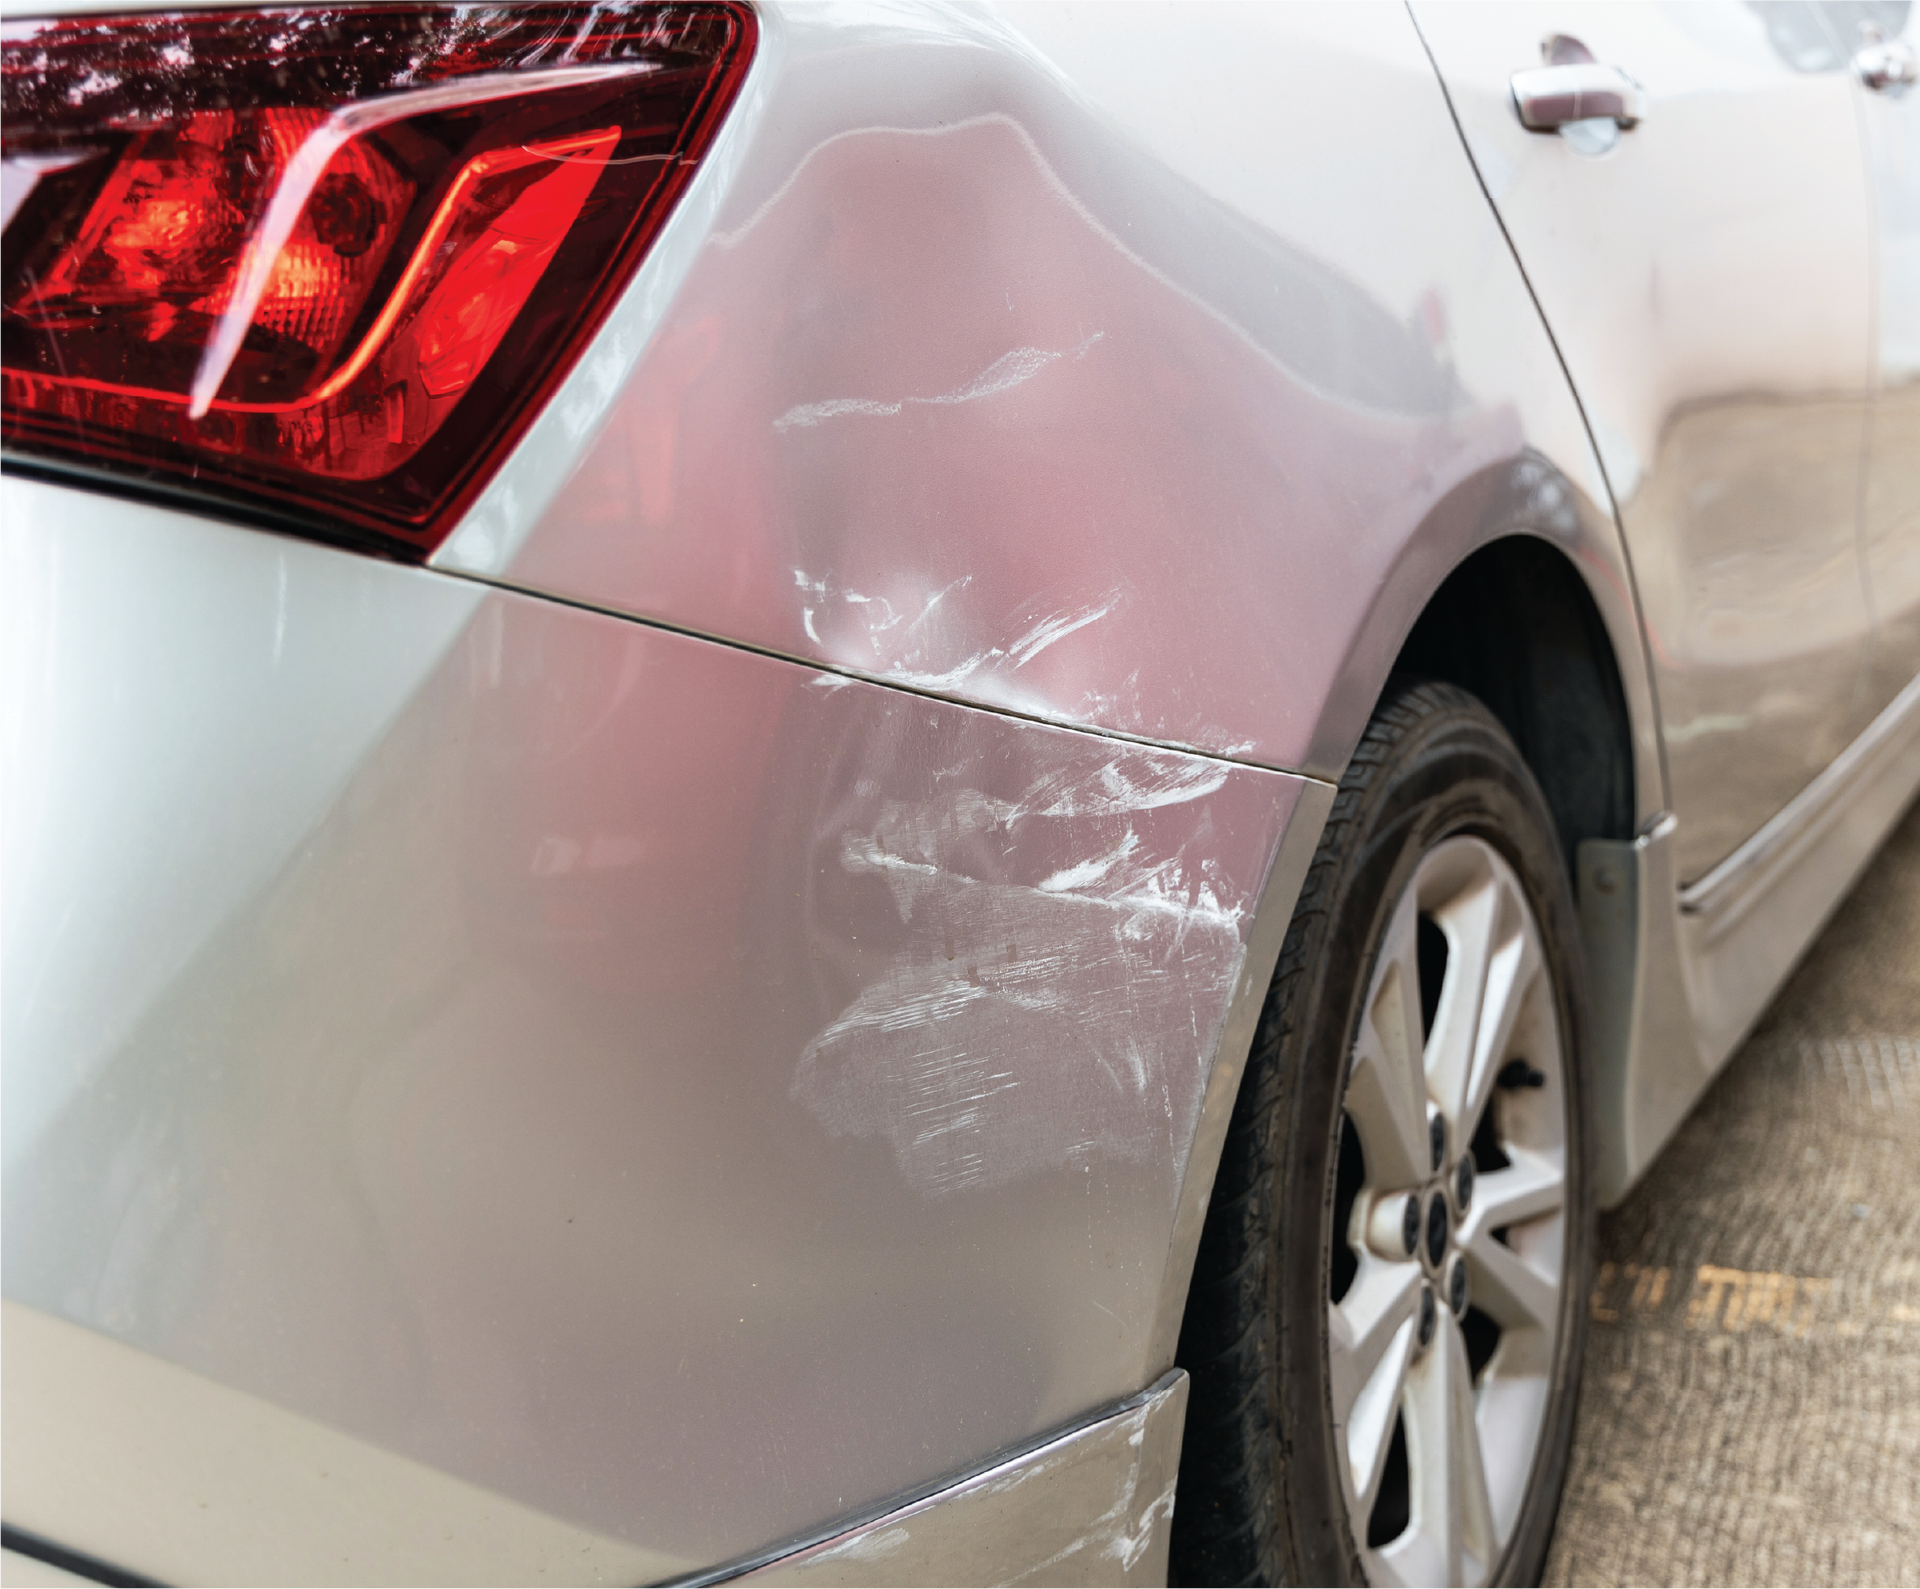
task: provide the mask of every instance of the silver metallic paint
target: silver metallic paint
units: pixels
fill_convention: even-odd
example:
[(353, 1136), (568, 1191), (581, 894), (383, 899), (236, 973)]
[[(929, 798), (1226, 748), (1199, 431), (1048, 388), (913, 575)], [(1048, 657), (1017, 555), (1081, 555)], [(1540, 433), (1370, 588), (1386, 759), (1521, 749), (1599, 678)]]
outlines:
[[(81, 1548), (95, 1560), (163, 1583), (212, 1585), (636, 1583), (656, 1581), (684, 1570), (686, 1561), (582, 1528), (184, 1368), (96, 1331), (9, 1300), (0, 1303), (0, 1353), (5, 1356), (6, 1524), (57, 1546)], [(14, 1563), (10, 1557), (0, 1569), (14, 1585)]]
[[(42, 770), (41, 797), (9, 832), (8, 871), (63, 834), (86, 909), (61, 926), (57, 891), (10, 891), (8, 934), (46, 949), (48, 987), (82, 977), (103, 944), (165, 941), (168, 915), (121, 876), (97, 803), (167, 760), (122, 726), (190, 710), (208, 746), (188, 808), (208, 847), (168, 896), (204, 904), (207, 923), (156, 982), (130, 984), (110, 1037), (84, 1051), (8, 1000), (7, 1090), (39, 1101), (5, 1166), (7, 1296), (580, 1528), (698, 1567), (797, 1534), (863, 1502), (967, 1468), (1153, 1380), (1166, 1267), (1196, 1124), (1271, 860), (1303, 784), (1291, 776), (986, 714), (612, 618), (301, 544), (8, 479), (9, 605), (44, 619), (7, 699), (14, 766)], [(304, 797), (275, 798), (295, 830), (264, 865), (224, 865), (220, 836), (248, 834), (256, 765), (298, 777)], [(325, 663), (275, 671), (274, 646), (347, 633), (388, 688), (365, 705), (327, 689)], [(259, 736), (272, 721), (303, 743), (318, 689), (353, 730), (317, 737), (304, 764)], [(114, 604), (116, 588), (166, 595), (201, 580), (245, 592), (222, 620), (183, 598)], [(297, 601), (281, 642), (266, 599), (284, 566)], [(97, 679), (91, 706), (59, 683)]]
[[(1871, 356), (1869, 200), (1855, 123), (1856, 86), (1839, 55), (1822, 71), (1797, 70), (1780, 51), (1759, 11), (1731, 4), (1655, 7), (1557, 0), (1551, 5), (1414, 0), (1413, 12), (1448, 88), (1465, 136), (1591, 420), (1633, 560), (1662, 717), (1680, 878), (1695, 881), (1750, 836), (1864, 728), (1879, 705), (1865, 691), (1872, 629), (1855, 525)], [(1630, 72), (1646, 89), (1647, 119), (1601, 158), (1522, 128), (1511, 101), (1510, 75), (1537, 63), (1543, 34), (1574, 35), (1602, 63)]]
[(1920, 784), (1920, 677), (1915, 677), (1856, 740), (1734, 855), (1699, 883), (1679, 890), (1681, 940), (1695, 1031), (1710, 1073), (1725, 1061), (1907, 804)]
[(1195, 1126), (1148, 1343), (1149, 1363), (1173, 1364), (1191, 1278), (1211, 1194), (1240, 1082), (1292, 915), (1292, 907), (1305, 880), (1336, 792), (1335, 785), (1302, 779), (1292, 813), (1251, 920), (1246, 957), (1228, 1011)]
[[(1715, 946), (1678, 927), (1659, 722), (1630, 568), (1584, 426), (1405, 14), (1396, 7), (1138, 10), (1133, 32), (1066, 9), (848, 6), (766, 10), (763, 49), (721, 138), (610, 323), (437, 561), (455, 580), (9, 480), (6, 1290), (157, 1366), (165, 1359), (485, 1497), (531, 1550), (576, 1532), (687, 1570), (802, 1536), (1133, 1393), (1167, 1366), (1237, 1069), (1331, 790), (1233, 761), (1337, 775), (1406, 631), (1447, 569), (1498, 534), (1541, 534), (1575, 561), (1613, 636), (1635, 734), (1635, 924), (1589, 936), (1597, 973), (1641, 990), (1614, 1047), (1610, 1173), (1625, 1189), (1766, 991), (1700, 992), (1737, 959), (1784, 970), (1919, 775), (1908, 751), (1867, 780), (1792, 865), (1793, 932)], [(1899, 616), (1905, 476), (1869, 475), (1869, 561), (1883, 618)], [(1875, 459), (1904, 459), (1887, 339), (1904, 301), (1883, 249)], [(803, 659), (811, 668), (480, 586), (494, 581)], [(1628, 511), (1658, 647), (1668, 631), (1672, 573)], [(1710, 1041), (1663, 1055), (1682, 969)], [(1082, 736), (926, 699), (929, 694), (1097, 730)], [(1503, 193), (1467, 101), (1455, 95), (1488, 185)], [(1902, 682), (1883, 621), (1873, 687)]]
[(1624, 1197), (1755, 1021), (1920, 788), (1920, 678), (1914, 678), (1854, 741), (1749, 840), (1697, 884), (1678, 886), (1671, 843), (1677, 825), (1667, 816), (1630, 842), (1587, 840), (1578, 847), (1578, 892), (1594, 1010), (1599, 1199), (1607, 1207)]
[[(1544, 526), (1581, 565), (1615, 636), (1640, 738), (1648, 810), (1659, 808), (1657, 754), (1630, 584), (1596, 461), (1532, 304), (1463, 154), (1418, 38), (1399, 6), (1185, 7), (1135, 10), (1126, 29), (1065, 8), (783, 10), (749, 88), (755, 136), (732, 164), (703, 241), (683, 233), (672, 260), (679, 292), (656, 313), (646, 271), (614, 325), (620, 347), (649, 349), (552, 495), (504, 487), (436, 556), (438, 566), (706, 633), (944, 696), (1331, 778), (1344, 764), (1404, 634), (1444, 569), (1511, 525), (1479, 511), (1500, 477), (1536, 455), (1560, 475)], [(1338, 160), (1303, 158), (1336, 119), (1344, 124)]]
[[(1611, 635), (1633, 726), (1635, 810), (1647, 820), (1665, 808), (1664, 765), (1631, 573), (1581, 417), (1456, 136), (1417, 37), (1398, 6), (1134, 9), (1130, 30), (1061, 7), (769, 12), (768, 41), (742, 106), (750, 128), (702, 184), (557, 410), (571, 417), (522, 453), (436, 562), (480, 577), (731, 638), (918, 690), (1332, 777), (1345, 762), (1406, 633), (1449, 568), (1499, 535), (1530, 532), (1557, 544), (1581, 572)], [(1339, 116), (1348, 126), (1338, 163), (1298, 159)], [(1505, 438), (1478, 468), (1474, 434)]]

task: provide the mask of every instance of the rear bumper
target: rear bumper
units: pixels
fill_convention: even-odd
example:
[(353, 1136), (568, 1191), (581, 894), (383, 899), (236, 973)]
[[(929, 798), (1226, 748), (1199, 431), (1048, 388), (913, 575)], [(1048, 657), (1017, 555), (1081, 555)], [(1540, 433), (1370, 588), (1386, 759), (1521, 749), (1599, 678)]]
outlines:
[[(200, 1557), (226, 1578), (254, 1564), (267, 1581), (386, 1582), (635, 1583), (676, 1576), (675, 1564), (634, 1545), (546, 1515), (45, 1314), (4, 1303), (7, 1442), (30, 1457), (9, 1463), (7, 1513), (23, 1548), (94, 1581), (126, 1579), (121, 1561), (151, 1557), (156, 1543), (190, 1534), (218, 1542)], [(1020, 1581), (1040, 1572), (1052, 1583), (1163, 1583), (1188, 1380), (1177, 1370), (1126, 1403), (964, 1478), (909, 1498), (797, 1550), (776, 1548), (683, 1581), (878, 1584)], [(92, 1541), (92, 1561), (46, 1545), (76, 1537)], [(34, 1560), (18, 1575), (10, 1552), (5, 1581), (33, 1582)]]
[[(163, 1580), (576, 1578), (586, 1548), (618, 1578), (683, 1575), (809, 1538), (1119, 1404), (1167, 1369), (1211, 1157), (1192, 1148), (1224, 1108), (1263, 975), (1254, 911), (1290, 823), (1309, 850), (1324, 790), (1306, 779), (1020, 721), (439, 574), (10, 478), (6, 503), (5, 1296), (48, 1322), (8, 1333), (8, 1382), (75, 1386), (25, 1437), (9, 1391), (7, 1522)], [(139, 1425), (214, 1419), (78, 1389), (113, 1377), (15, 1362), (49, 1329), (252, 1408), (260, 1435), (217, 1443), (248, 1487), (230, 1509), (140, 1508), (79, 1480), (28, 1516), (26, 1474), (78, 1471), (43, 1441), (135, 1440)], [(307, 1494), (260, 1452), (306, 1450), (276, 1419), (348, 1443), (323, 1471), (362, 1474), (302, 1532), (260, 1533), (260, 1486)], [(406, 1494), (391, 1462), (467, 1498), (392, 1510), (363, 1497)], [(476, 1495), (525, 1547), (448, 1523)], [(146, 1468), (189, 1471), (163, 1444)]]

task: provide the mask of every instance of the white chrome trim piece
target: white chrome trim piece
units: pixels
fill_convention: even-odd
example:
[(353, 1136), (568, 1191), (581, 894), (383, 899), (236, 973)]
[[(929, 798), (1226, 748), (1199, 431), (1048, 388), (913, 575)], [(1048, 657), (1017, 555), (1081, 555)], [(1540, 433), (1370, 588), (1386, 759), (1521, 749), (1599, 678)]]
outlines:
[(1870, 91), (1887, 93), (1896, 99), (1920, 80), (1920, 63), (1912, 46), (1903, 41), (1875, 41), (1862, 48), (1852, 58), (1851, 65), (1862, 84)]
[(801, 1549), (690, 1581), (816, 1585), (932, 1585), (962, 1583), (1164, 1584), (1189, 1379), (1176, 1369), (1116, 1411), (943, 1489)]
[(1845, 813), (1867, 785), (1899, 757), (1910, 741), (1920, 736), (1920, 677), (1916, 677), (1833, 762), (1748, 840), (1702, 878), (1679, 889), (1679, 907), (1685, 914), (1707, 918), (1709, 942), (1732, 927), (1804, 850), (1825, 834)]

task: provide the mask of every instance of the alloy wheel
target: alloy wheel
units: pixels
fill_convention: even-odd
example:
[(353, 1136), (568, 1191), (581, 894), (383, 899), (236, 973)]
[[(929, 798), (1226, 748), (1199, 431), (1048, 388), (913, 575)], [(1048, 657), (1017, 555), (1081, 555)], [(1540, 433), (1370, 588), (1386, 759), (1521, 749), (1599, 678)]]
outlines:
[(1352, 1053), (1341, 1128), (1329, 1271), (1327, 1362), (1343, 1495), (1362, 1565), (1373, 1583), (1482, 1583), (1494, 1575), (1517, 1524), (1538, 1454), (1561, 1340), (1566, 1269), (1567, 1099), (1557, 1001), (1537, 919), (1512, 866), (1485, 840), (1454, 836), (1425, 854), (1395, 904), (1370, 980)]

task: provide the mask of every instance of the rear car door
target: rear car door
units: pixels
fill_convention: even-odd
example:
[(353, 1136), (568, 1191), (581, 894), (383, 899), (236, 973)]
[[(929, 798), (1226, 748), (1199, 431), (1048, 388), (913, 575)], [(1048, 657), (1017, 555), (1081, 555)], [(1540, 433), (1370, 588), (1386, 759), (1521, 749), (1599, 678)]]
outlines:
[[(1863, 501), (1862, 541), (1877, 624), (1871, 691), (1874, 703), (1887, 704), (1920, 673), (1920, 85), (1912, 80), (1920, 68), (1920, 20), (1908, 0), (1891, 3), (1833, 6), (1829, 22), (1851, 22), (1854, 30), (1835, 39), (1833, 54), (1852, 53), (1872, 187), (1875, 257), (1875, 333), (1877, 371)], [(1862, 39), (1861, 21), (1881, 37)]]
[[(1848, 62), (1833, 49), (1809, 56), (1800, 39), (1813, 8), (1712, 3), (1654, 8), (1582, 3), (1459, 5), (1417, 0), (1414, 10), (1489, 193), (1512, 239), (1584, 405), (1619, 510), (1639, 585), (1663, 723), (1680, 881), (1698, 881), (1801, 790), (1869, 721), (1871, 616), (1859, 553), (1858, 508), (1872, 357), (1870, 202)], [(1641, 119), (1629, 128), (1603, 117), (1555, 134), (1527, 130), (1515, 106), (1514, 73), (1586, 60), (1627, 73)]]

